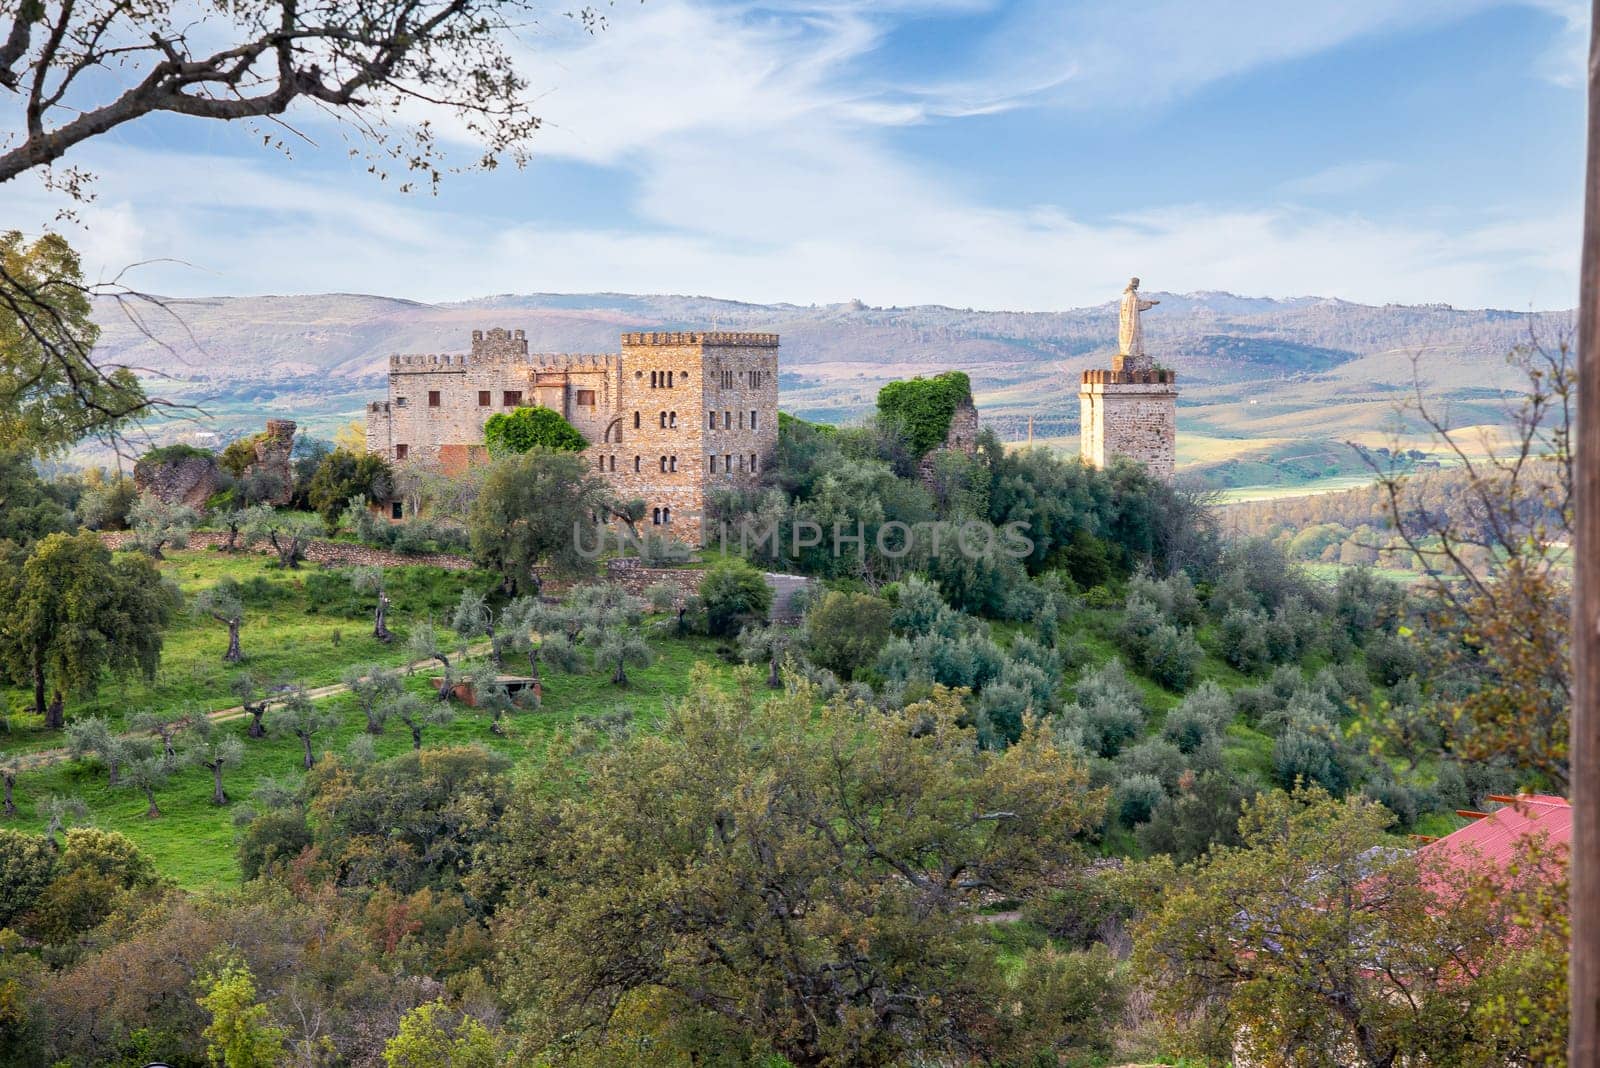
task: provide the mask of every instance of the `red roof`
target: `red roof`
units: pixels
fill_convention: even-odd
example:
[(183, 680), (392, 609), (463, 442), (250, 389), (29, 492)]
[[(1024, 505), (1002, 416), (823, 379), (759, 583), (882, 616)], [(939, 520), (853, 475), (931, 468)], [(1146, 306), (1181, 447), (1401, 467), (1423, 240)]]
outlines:
[(1558, 844), (1570, 847), (1572, 824), (1571, 807), (1565, 798), (1547, 795), (1521, 795), (1494, 812), (1476, 819), (1469, 825), (1422, 847), (1420, 855), (1444, 860), (1454, 866), (1465, 867), (1475, 859), (1490, 861), (1503, 867), (1513, 858), (1518, 840), (1530, 835), (1545, 835), (1551, 847)]

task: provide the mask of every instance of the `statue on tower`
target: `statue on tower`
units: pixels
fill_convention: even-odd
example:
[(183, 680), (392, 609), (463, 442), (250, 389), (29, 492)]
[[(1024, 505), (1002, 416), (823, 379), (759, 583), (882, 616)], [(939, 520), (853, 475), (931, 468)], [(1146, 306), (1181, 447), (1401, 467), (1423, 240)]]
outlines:
[(1141, 280), (1135, 276), (1129, 282), (1123, 293), (1120, 306), (1117, 367), (1132, 369), (1146, 369), (1149, 362), (1144, 350), (1142, 327), (1140, 319), (1141, 312), (1156, 306), (1160, 301), (1143, 299), (1137, 291)]

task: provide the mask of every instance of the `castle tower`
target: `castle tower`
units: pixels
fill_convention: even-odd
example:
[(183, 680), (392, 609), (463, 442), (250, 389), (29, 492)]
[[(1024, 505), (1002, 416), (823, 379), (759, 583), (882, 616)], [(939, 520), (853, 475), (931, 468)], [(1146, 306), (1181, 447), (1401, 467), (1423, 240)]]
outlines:
[(1141, 298), (1138, 292), (1139, 279), (1134, 278), (1125, 290), (1120, 310), (1119, 351), (1110, 370), (1094, 369), (1083, 371), (1080, 389), (1080, 452), (1084, 462), (1104, 468), (1116, 454), (1139, 461), (1155, 476), (1170, 480), (1175, 470), (1175, 440), (1176, 372), (1156, 366), (1144, 350), (1140, 313), (1160, 302)]
[(592, 448), (622, 498), (642, 498), (646, 506), (640, 529), (668, 535), (695, 546), (700, 544), (707, 497), (719, 489), (753, 488), (777, 445), (778, 334), (711, 331), (701, 332), (628, 333), (622, 336), (620, 408), (617, 431)]

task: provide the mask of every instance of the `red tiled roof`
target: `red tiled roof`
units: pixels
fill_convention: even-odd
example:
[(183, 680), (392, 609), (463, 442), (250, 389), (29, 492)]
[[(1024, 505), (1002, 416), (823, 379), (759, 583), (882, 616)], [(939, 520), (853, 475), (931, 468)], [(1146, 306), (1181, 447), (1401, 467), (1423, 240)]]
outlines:
[(1549, 845), (1570, 846), (1572, 823), (1571, 807), (1565, 798), (1546, 795), (1523, 795), (1493, 812), (1452, 833), (1422, 847), (1419, 855), (1443, 860), (1457, 867), (1466, 867), (1475, 860), (1491, 861), (1503, 867), (1514, 857), (1517, 842), (1526, 836), (1540, 834), (1547, 836)]

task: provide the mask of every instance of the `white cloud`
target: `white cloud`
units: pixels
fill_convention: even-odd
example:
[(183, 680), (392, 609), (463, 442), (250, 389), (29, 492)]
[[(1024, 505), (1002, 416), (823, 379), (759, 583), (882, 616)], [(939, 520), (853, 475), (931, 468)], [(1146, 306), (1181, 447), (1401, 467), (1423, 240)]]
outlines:
[(1390, 161), (1374, 160), (1340, 164), (1285, 182), (1282, 188), (1289, 193), (1311, 197), (1341, 196), (1370, 189), (1394, 173), (1397, 167)]

